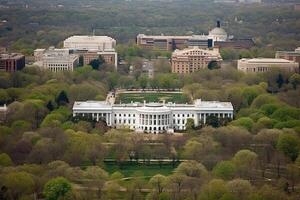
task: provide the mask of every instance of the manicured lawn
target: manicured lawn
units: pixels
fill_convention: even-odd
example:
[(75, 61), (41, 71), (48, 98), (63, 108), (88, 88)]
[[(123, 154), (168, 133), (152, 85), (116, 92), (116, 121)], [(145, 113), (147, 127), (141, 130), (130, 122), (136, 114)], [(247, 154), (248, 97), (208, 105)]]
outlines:
[(160, 168), (159, 164), (155, 164), (127, 163), (123, 164), (120, 166), (115, 163), (105, 163), (104, 169), (111, 174), (117, 171), (121, 172), (125, 177), (129, 177), (133, 176), (137, 172), (143, 175), (144, 176), (151, 176), (151, 177), (157, 174), (168, 175), (170, 175), (173, 171), (178, 165), (179, 164), (176, 164), (174, 169), (173, 166), (171, 163), (166, 164), (162, 164)]
[(186, 95), (179, 93), (128, 93), (130, 94), (122, 93), (124, 94), (120, 94), (117, 96), (116, 103), (121, 103), (119, 102), (126, 103), (137, 102), (141, 102), (141, 104), (144, 100), (147, 102), (162, 102), (164, 99), (167, 104), (167, 102), (182, 103), (187, 103), (190, 101), (188, 97)]

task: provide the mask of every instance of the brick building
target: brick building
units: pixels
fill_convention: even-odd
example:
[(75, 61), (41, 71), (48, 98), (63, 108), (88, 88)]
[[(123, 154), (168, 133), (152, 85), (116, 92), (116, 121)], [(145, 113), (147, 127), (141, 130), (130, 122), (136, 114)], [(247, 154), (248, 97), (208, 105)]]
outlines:
[(25, 56), (21, 54), (16, 53), (12, 53), (10, 54), (0, 54), (0, 71), (10, 72), (14, 72), (20, 70), (22, 70), (25, 66)]

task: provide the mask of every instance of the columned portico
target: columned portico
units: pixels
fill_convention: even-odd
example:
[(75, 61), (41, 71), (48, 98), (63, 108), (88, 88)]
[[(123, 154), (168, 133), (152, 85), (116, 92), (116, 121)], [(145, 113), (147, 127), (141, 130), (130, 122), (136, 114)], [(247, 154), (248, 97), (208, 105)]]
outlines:
[(77, 116), (77, 115), (90, 117), (98, 121), (102, 120), (106, 121), (107, 125), (111, 127), (122, 127), (141, 132), (152, 133), (156, 133), (173, 132), (173, 130), (185, 130), (188, 119), (193, 119), (196, 126), (207, 122), (207, 118), (210, 116), (214, 116), (218, 118), (226, 118), (233, 119), (233, 105), (229, 102), (225, 102), (205, 101), (197, 100), (192, 104), (159, 103), (142, 103), (120, 104), (114, 104), (112, 105), (106, 102), (100, 101), (75, 102), (73, 108), (73, 116)]

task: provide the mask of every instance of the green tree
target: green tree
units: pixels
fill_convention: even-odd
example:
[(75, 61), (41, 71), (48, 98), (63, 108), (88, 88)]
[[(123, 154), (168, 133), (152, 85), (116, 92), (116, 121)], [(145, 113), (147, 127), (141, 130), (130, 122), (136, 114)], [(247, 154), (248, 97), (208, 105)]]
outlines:
[(13, 163), (10, 157), (5, 153), (1, 153), (0, 156), (0, 166), (4, 167), (9, 166), (11, 166)]
[(29, 195), (33, 193), (35, 183), (32, 177), (29, 173), (23, 172), (10, 172), (4, 176), (3, 183), (7, 190), (8, 195), (13, 199), (18, 199), (23, 195)]
[(58, 106), (63, 106), (68, 104), (69, 102), (69, 100), (66, 92), (65, 91), (61, 91), (56, 98), (56, 102)]
[(167, 182), (167, 179), (164, 175), (158, 174), (154, 176), (149, 180), (150, 185), (154, 188), (152, 189), (155, 189), (156, 190), (158, 194), (162, 193), (164, 188), (165, 187)]
[(233, 178), (235, 173), (236, 169), (235, 165), (231, 162), (233, 161), (221, 161), (214, 167), (212, 173), (219, 178), (221, 178), (225, 180), (229, 180)]
[(294, 134), (290, 133), (283, 133), (279, 135), (279, 138), (277, 144), (277, 149), (287, 156), (288, 157), (293, 161), (295, 161), (297, 158), (299, 153), (300, 147), (300, 141), (298, 136)]
[(44, 188), (43, 193), (46, 199), (47, 200), (58, 200), (58, 199), (66, 197), (68, 194), (72, 189), (70, 182), (66, 179), (62, 177), (58, 177), (50, 180), (45, 184)]
[[(234, 156), (232, 160), (237, 170), (242, 176), (251, 176), (251, 174), (253, 171), (256, 165), (257, 159), (257, 154), (249, 150), (239, 150)], [(248, 177), (250, 178), (252, 177)]]

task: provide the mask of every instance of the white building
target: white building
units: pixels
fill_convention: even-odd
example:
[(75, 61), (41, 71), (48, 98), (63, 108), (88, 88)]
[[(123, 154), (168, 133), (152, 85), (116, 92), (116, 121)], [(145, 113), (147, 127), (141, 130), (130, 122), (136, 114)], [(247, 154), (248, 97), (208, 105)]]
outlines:
[(290, 72), (297, 72), (299, 69), (299, 63), (292, 61), (284, 59), (274, 58), (259, 58), (247, 59), (243, 58), (243, 59), (238, 60), (238, 70), (240, 70), (246, 73), (251, 72), (265, 72), (269, 71), (273, 69), (277, 69), (284, 70)]
[(44, 69), (47, 69), (54, 72), (64, 71), (68, 70), (69, 71), (73, 71), (74, 67), (78, 66), (79, 60), (79, 59), (78, 55), (71, 54), (69, 53), (69, 49), (56, 49), (53, 47), (48, 48), (50, 49), (36, 49), (34, 52), (35, 61), (37, 61), (33, 64), (36, 65)]
[(73, 108), (73, 116), (88, 116), (98, 121), (101, 119), (105, 120), (108, 126), (117, 128), (122, 127), (127, 127), (138, 132), (156, 133), (171, 132), (175, 130), (185, 130), (187, 121), (189, 119), (193, 119), (196, 126), (206, 122), (207, 117), (211, 115), (217, 116), (219, 118), (233, 118), (233, 105), (229, 102), (203, 101), (199, 99), (192, 104), (177, 104), (169, 102), (170, 103), (145, 103), (117, 104), (112, 105), (104, 101), (97, 101), (75, 102)]
[(228, 40), (228, 35), (226, 31), (222, 28), (221, 27), (220, 21), (217, 21), (217, 27), (213, 28), (209, 33), (208, 37), (212, 38), (214, 42), (224, 42)]
[(106, 36), (72, 36), (64, 40), (64, 48), (66, 48), (74, 50), (79, 50), (98, 51), (111, 51), (115, 49), (116, 44), (116, 40), (110, 37)]
[(84, 64), (89, 64), (90, 60), (94, 60), (96, 55), (97, 56), (101, 55), (107, 64), (114, 65), (117, 70), (118, 60), (118, 56), (116, 51), (115, 50), (116, 44), (116, 40), (110, 37), (106, 36), (72, 36), (64, 40), (64, 48), (69, 49), (75, 54), (80, 55), (78, 56), (83, 56), (85, 61), (89, 61), (89, 62)]

